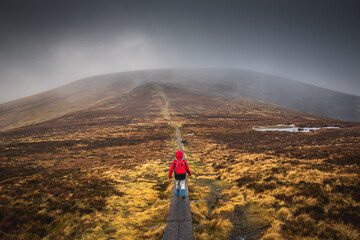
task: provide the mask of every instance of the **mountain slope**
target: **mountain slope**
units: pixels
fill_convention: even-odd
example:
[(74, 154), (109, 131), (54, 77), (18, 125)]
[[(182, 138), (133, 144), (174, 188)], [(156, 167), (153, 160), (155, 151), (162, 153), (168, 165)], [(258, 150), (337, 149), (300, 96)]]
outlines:
[[(128, 80), (118, 81), (118, 74), (103, 76), (103, 82), (84, 80), (71, 86), (75, 93), (68, 93), (69, 97), (34, 98), (37, 107), (29, 105), (19, 106), (18, 111), (32, 121), (29, 114), (49, 110), (58, 105), (64, 109), (73, 102), (65, 101), (81, 95), (82, 104), (79, 108), (49, 120), (5, 131), (0, 132), (0, 238), (23, 239), (61, 238), (72, 239), (162, 239), (169, 207), (169, 201), (173, 183), (167, 180), (168, 171), (177, 148), (176, 132), (166, 117), (164, 107), (166, 101), (169, 116), (179, 127), (187, 160), (193, 175), (188, 180), (195, 237), (201, 239), (237, 239), (241, 237), (248, 239), (272, 238), (359, 239), (359, 165), (360, 123), (345, 122), (285, 108), (269, 103), (243, 98), (229, 98), (229, 89), (221, 89), (193, 72), (179, 74), (173, 71), (143, 71), (129, 74)], [(272, 125), (280, 123), (291, 123), (301, 126), (338, 126), (338, 129), (323, 129), (312, 132), (260, 132), (252, 130), (254, 126)], [(41, 102), (46, 102), (46, 108), (42, 108)]]
[(83, 79), (67, 85), (29, 97), (5, 103), (0, 105), (0, 130), (5, 130), (45, 121), (76, 111), (85, 109), (113, 97), (120, 96), (145, 83), (155, 82), (176, 84), (183, 87), (195, 90), (201, 93), (218, 96), (236, 98), (248, 98), (276, 104), (283, 107), (289, 108), (342, 120), (355, 121), (360, 121), (360, 97), (341, 93), (294, 81), (274, 76), (244, 70), (226, 69), (164, 69), (162, 70), (151, 70), (117, 73), (110, 74)]

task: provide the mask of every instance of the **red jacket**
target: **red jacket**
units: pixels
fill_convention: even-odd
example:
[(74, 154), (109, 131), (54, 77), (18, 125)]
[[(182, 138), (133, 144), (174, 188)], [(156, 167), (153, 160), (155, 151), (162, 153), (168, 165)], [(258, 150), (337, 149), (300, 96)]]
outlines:
[[(191, 173), (187, 163), (185, 159), (183, 159), (183, 152), (179, 150), (179, 151), (176, 152), (176, 159), (178, 160), (174, 160), (169, 171), (169, 175), (168, 178), (170, 179), (173, 172), (177, 163), (180, 161), (183, 161), (185, 164), (185, 168), (187, 173), (191, 176)], [(176, 174), (176, 171), (175, 174), (175, 179), (178, 180), (183, 180), (185, 179), (186, 173), (184, 174)]]

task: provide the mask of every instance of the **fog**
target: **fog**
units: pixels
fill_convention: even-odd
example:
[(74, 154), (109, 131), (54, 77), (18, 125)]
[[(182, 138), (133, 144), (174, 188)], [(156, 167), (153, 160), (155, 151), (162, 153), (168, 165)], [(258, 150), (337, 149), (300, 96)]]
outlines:
[(247, 69), (276, 75), (355, 95), (360, 95), (360, 16), (360, 4), (356, 1), (197, 1), (179, 2), (165, 1), (3, 1), (0, 13), (0, 103), (41, 92), (85, 77), (107, 73), (142, 69), (173, 68), (232, 68)]

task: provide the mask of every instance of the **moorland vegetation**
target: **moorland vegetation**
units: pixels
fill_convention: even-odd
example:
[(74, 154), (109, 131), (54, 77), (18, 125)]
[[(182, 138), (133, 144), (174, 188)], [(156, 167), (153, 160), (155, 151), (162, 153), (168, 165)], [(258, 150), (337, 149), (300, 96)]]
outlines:
[[(177, 148), (176, 132), (165, 116), (163, 98), (165, 94), (169, 102), (168, 111), (171, 118), (180, 128), (184, 150), (193, 175), (189, 180), (189, 187), (195, 239), (237, 239), (242, 236), (248, 239), (359, 239), (360, 207), (359, 153), (360, 145), (360, 123), (340, 121), (282, 108), (271, 104), (245, 99), (233, 99), (207, 94), (171, 84), (162, 84), (162, 93), (156, 84), (147, 84), (124, 94), (110, 97), (88, 107), (47, 121), (0, 132), (0, 238), (7, 239), (162, 239), (168, 213), (172, 182), (167, 180), (167, 173)], [(293, 124), (310, 127), (336, 126), (340, 129), (324, 129), (307, 133), (275, 132), (256, 132), (251, 127), (274, 124)]]
[[(209, 208), (202, 212), (202, 216), (212, 221), (217, 218), (217, 224), (222, 224), (224, 237), (236, 240), (237, 235), (251, 239), (359, 239), (360, 191), (359, 165), (360, 127), (359, 123), (343, 122), (296, 111), (280, 108), (274, 105), (246, 100), (238, 100), (212, 97), (192, 94), (187, 91), (179, 93), (169, 88), (167, 92), (171, 103), (172, 118), (180, 124), (185, 148), (192, 159), (212, 168), (216, 184), (227, 187), (218, 187), (221, 191), (215, 194), (216, 202), (215, 206), (211, 204), (214, 195), (209, 194), (207, 199)], [(259, 132), (252, 129), (255, 125), (294, 124), (298, 126), (310, 127), (336, 126), (340, 129), (323, 129), (306, 133), (300, 132)], [(194, 230), (198, 236), (212, 236), (212, 225)]]

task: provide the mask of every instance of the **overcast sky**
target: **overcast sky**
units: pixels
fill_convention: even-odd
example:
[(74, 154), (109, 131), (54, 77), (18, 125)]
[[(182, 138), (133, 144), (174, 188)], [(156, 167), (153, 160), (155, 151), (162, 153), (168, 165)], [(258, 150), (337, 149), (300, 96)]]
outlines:
[(235, 1), (178, 1), (174, 0), (160, 1), (90, 1), (60, 0), (56, 1), (16, 0), (6, 1), (2, 0), (0, 10), (0, 102), (4, 102), (36, 93), (92, 75), (131, 70), (176, 67), (220, 67), (248, 69), (277, 75), (360, 96), (360, 1), (315, 1), (292, 0), (278, 1), (267, 0)]

